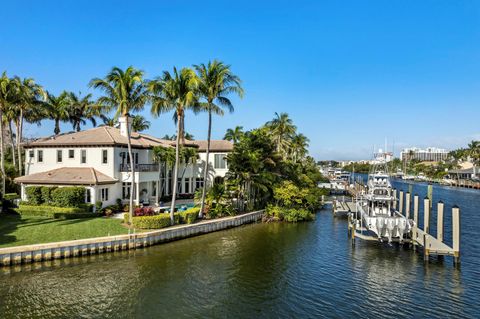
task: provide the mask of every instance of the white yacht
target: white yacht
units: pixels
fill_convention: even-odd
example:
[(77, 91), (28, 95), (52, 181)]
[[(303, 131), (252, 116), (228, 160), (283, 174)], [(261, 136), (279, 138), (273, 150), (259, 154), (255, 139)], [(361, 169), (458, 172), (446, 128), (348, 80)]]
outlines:
[(356, 205), (356, 213), (357, 225), (360, 226), (360, 230), (365, 230), (371, 233), (381, 241), (387, 239), (389, 243), (394, 239), (402, 242), (411, 231), (413, 224), (413, 220), (409, 220), (404, 216), (394, 209), (394, 205), (395, 199), (393, 195), (392, 188), (388, 172), (384, 153), (381, 152), (375, 155), (376, 160), (368, 176), (367, 189), (366, 193), (359, 196)]

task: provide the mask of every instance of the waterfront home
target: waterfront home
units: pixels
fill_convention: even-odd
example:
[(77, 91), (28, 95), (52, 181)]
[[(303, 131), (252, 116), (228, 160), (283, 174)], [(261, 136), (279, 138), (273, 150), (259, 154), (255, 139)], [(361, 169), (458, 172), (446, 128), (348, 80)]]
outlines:
[[(127, 126), (125, 118), (120, 118), (119, 128), (106, 126), (98, 127), (83, 131), (57, 135), (36, 140), (25, 145), (25, 175), (14, 180), (21, 185), (21, 200), (26, 200), (25, 188), (32, 185), (60, 186), (82, 186), (86, 187), (85, 202), (93, 204), (98, 201), (102, 202), (103, 206), (114, 204), (119, 197), (127, 204), (131, 192), (130, 185), (133, 177), (135, 182), (134, 197), (134, 204), (158, 205), (162, 197), (172, 194), (172, 170), (168, 171), (166, 177), (160, 174), (162, 163), (155, 163), (153, 155), (153, 147), (160, 146), (170, 148), (175, 147), (175, 141), (162, 139), (141, 133), (131, 132), (131, 141), (135, 171), (135, 177), (130, 173), (130, 161), (127, 148)], [(180, 166), (177, 184), (179, 196), (191, 196), (197, 188), (204, 187), (203, 170), (206, 157), (206, 141), (194, 141), (186, 140), (186, 145), (198, 149), (199, 158), (194, 165)], [(233, 148), (233, 143), (223, 140), (211, 140), (211, 147), (208, 183), (222, 182), (227, 170), (226, 156)]]

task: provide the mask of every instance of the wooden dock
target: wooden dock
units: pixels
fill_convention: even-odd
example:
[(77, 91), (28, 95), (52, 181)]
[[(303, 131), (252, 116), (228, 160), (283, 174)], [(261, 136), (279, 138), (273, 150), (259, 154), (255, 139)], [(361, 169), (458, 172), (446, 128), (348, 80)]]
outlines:
[(335, 217), (347, 217), (348, 214), (356, 212), (356, 205), (354, 201), (350, 200), (350, 201), (345, 199), (350, 199), (344, 197), (340, 200), (334, 200), (332, 203), (332, 212)]
[[(403, 239), (403, 243), (409, 243), (413, 250), (419, 248), (423, 249), (424, 261), (428, 262), (431, 255), (442, 256), (452, 256), (455, 266), (460, 265), (460, 210), (456, 205), (452, 209), (452, 247), (448, 246), (444, 241), (444, 203), (440, 201), (436, 204), (437, 226), (437, 237), (430, 234), (430, 218), (432, 211), (432, 205), (428, 197), (423, 200), (424, 209), (423, 230), (418, 226), (419, 210), (419, 199), (418, 195), (413, 196), (413, 201), (410, 193), (401, 191), (397, 195), (397, 190), (394, 190), (394, 196), (396, 199), (394, 207), (399, 213), (409, 219), (413, 219), (414, 225), (412, 231), (407, 237)], [(348, 232), (354, 245), (355, 237), (364, 240), (378, 241), (378, 238), (369, 234), (367, 229), (358, 227), (356, 221), (352, 215), (348, 215), (349, 219), (348, 226)], [(336, 202), (333, 207), (337, 207), (339, 211), (346, 210), (353, 212), (350, 207), (355, 207), (355, 203), (351, 202)], [(358, 188), (354, 191), (358, 192), (362, 190)], [(411, 209), (413, 204), (413, 212)]]

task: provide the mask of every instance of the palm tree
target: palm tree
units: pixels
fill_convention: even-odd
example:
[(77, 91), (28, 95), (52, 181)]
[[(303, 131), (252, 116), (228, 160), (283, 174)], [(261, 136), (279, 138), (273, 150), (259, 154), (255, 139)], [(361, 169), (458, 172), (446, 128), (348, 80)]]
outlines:
[(132, 117), (132, 131), (135, 132), (140, 132), (149, 129), (151, 123), (142, 116), (140, 115), (136, 115)]
[(202, 192), (202, 197), (199, 218), (203, 217), (204, 204), (206, 193), (208, 173), (209, 158), (211, 134), (212, 122), (212, 114), (223, 115), (222, 108), (226, 108), (230, 113), (234, 111), (233, 105), (227, 95), (233, 92), (242, 98), (244, 92), (242, 87), (240, 78), (232, 73), (229, 66), (219, 61), (215, 60), (206, 65), (202, 64), (193, 66), (196, 70), (199, 81), (198, 91), (203, 99), (207, 102), (203, 104), (204, 110), (208, 112), (208, 131), (207, 140), (206, 159), (204, 169), (204, 178), (203, 176), (204, 186)]
[[(163, 195), (166, 188), (166, 184), (168, 172), (171, 170), (175, 162), (175, 151), (172, 147), (167, 147), (157, 146), (153, 148), (153, 158), (155, 162), (159, 164), (159, 172), (160, 188), (157, 192), (157, 200)], [(174, 187), (174, 184), (172, 184), (171, 187)]]
[(10, 78), (6, 74), (6, 72), (3, 72), (0, 78), (0, 172), (2, 176), (2, 180), (1, 191), (3, 196), (5, 193), (5, 183), (6, 179), (5, 168), (5, 154), (4, 149), (3, 130), (4, 132), (3, 123), (4, 116), (3, 113), (7, 107), (12, 101), (14, 93), (14, 87), (12, 82)]
[(93, 126), (96, 126), (96, 121), (95, 117), (101, 115), (104, 107), (101, 103), (95, 102), (91, 99), (93, 94), (88, 94), (81, 98), (81, 93), (77, 95), (71, 91), (68, 95), (69, 107), (69, 117), (74, 129), (78, 132), (81, 130), (81, 125), (85, 125), (87, 120), (91, 122)]
[(102, 119), (103, 123), (101, 126), (106, 126), (115, 127), (117, 123), (118, 122), (114, 119), (116, 118), (111, 118), (103, 114), (101, 114), (100, 117)]
[(224, 139), (232, 142), (235, 144), (237, 143), (244, 134), (242, 126), (237, 126), (233, 129), (227, 129)]
[(276, 145), (277, 152), (281, 153), (285, 157), (287, 149), (290, 143), (290, 138), (294, 135), (296, 131), (296, 127), (293, 123), (292, 119), (290, 119), (287, 113), (279, 113), (275, 112), (275, 118), (271, 121), (267, 122), (267, 126), (270, 130), (270, 132), (275, 141)]
[[(155, 116), (159, 116), (160, 113), (168, 112), (174, 110), (174, 119), (177, 124), (175, 151), (175, 163), (173, 183), (177, 184), (180, 156), (180, 143), (184, 144), (184, 123), (185, 111), (189, 109), (195, 110), (198, 102), (198, 98), (196, 94), (198, 85), (198, 80), (193, 70), (189, 68), (182, 68), (179, 73), (174, 66), (173, 73), (165, 71), (162, 76), (149, 82), (149, 91), (151, 92), (152, 106), (151, 112)], [(174, 213), (177, 191), (177, 187), (173, 187), (170, 215), (172, 226), (174, 223)]]
[(480, 162), (480, 141), (470, 141), (472, 142), (468, 144), (468, 154), (472, 159), (473, 161), (477, 166)]
[(24, 119), (31, 123), (35, 122), (39, 123), (41, 119), (39, 108), (41, 101), (45, 99), (46, 94), (42, 87), (31, 78), (20, 79), (19, 77), (14, 77), (12, 81), (14, 82), (16, 90), (16, 98), (15, 105), (17, 116), (15, 120), (16, 132), (16, 140), (19, 174), (22, 175), (22, 161), (21, 144), (23, 132), (23, 127)]
[(54, 121), (55, 125), (54, 130), (54, 134), (56, 135), (60, 134), (60, 122), (65, 122), (69, 120), (69, 113), (68, 104), (69, 106), (68, 93), (64, 90), (60, 95), (56, 96), (47, 91), (47, 96), (45, 104), (46, 110), (46, 114), (50, 119)]
[(188, 166), (192, 165), (193, 166), (197, 161), (199, 157), (198, 153), (198, 149), (194, 147), (183, 147), (181, 150), (180, 154), (181, 160), (182, 161), (184, 166), (183, 169), (182, 174), (180, 179), (183, 180), (185, 174), (188, 167)]
[(131, 135), (130, 128), (128, 124), (130, 112), (142, 110), (149, 98), (145, 88), (143, 77), (143, 71), (138, 70), (130, 66), (125, 71), (115, 66), (103, 79), (95, 78), (90, 81), (90, 87), (102, 90), (105, 94), (98, 99), (98, 103), (105, 106), (106, 110), (116, 108), (116, 118), (120, 115), (126, 117), (127, 125), (127, 140), (128, 152), (130, 161), (131, 179), (130, 187), (131, 187), (129, 203), (129, 221), (132, 225), (133, 211), (133, 197), (135, 182), (135, 168), (132, 151), (131, 142)]
[(290, 148), (292, 159), (295, 163), (300, 159), (304, 158), (304, 157), (307, 153), (307, 149), (309, 145), (309, 140), (305, 135), (301, 134), (297, 134), (292, 137), (291, 142)]

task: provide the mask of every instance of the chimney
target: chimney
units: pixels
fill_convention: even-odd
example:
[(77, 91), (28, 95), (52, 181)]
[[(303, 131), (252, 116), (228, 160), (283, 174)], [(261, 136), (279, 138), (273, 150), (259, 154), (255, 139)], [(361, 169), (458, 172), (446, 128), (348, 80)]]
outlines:
[[(129, 116), (127, 114), (126, 116), (122, 116), (119, 118), (120, 130), (120, 134), (123, 136), (128, 137), (128, 132), (130, 131), (131, 133), (131, 120), (129, 120)], [(128, 126), (128, 131), (127, 128), (127, 124)]]

